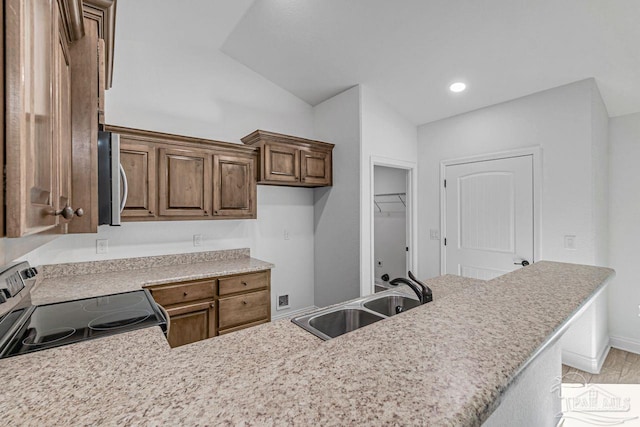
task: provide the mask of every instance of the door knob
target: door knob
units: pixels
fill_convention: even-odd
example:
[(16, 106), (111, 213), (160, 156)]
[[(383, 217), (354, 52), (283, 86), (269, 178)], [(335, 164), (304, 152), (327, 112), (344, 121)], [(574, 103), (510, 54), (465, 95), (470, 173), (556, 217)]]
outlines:
[(514, 263), (514, 265), (520, 265), (524, 267), (528, 266), (529, 265), (531, 264), (526, 260), (522, 260), (524, 261)]

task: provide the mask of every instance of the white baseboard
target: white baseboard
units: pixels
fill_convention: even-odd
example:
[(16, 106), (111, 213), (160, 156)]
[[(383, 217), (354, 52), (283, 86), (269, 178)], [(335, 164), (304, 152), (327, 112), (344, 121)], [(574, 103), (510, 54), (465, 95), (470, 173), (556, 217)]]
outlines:
[(605, 345), (601, 349), (596, 357), (589, 357), (564, 349), (562, 351), (562, 363), (573, 368), (578, 369), (593, 374), (599, 374), (605, 360), (611, 347), (610, 342), (605, 342)]
[(290, 318), (304, 313), (318, 309), (318, 307), (316, 306), (309, 306), (304, 308), (292, 311), (286, 310), (275, 315), (272, 315), (271, 320), (273, 321), (285, 318)]
[(616, 336), (610, 336), (610, 345), (618, 349), (637, 354), (640, 354), (640, 341), (638, 341), (633, 339)]

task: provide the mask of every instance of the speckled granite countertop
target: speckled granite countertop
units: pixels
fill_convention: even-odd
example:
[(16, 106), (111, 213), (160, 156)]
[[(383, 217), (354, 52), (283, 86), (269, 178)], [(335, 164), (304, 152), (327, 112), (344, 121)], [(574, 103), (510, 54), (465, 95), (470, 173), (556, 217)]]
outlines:
[(149, 285), (192, 280), (257, 271), (274, 268), (273, 264), (249, 257), (249, 249), (230, 250), (136, 258), (117, 260), (76, 263), (71, 264), (47, 265), (41, 267), (43, 277), (32, 292), (32, 302), (36, 305), (68, 300), (92, 297), (140, 289), (141, 287)]
[(0, 399), (4, 424), (93, 425), (97, 424), (162, 425), (480, 425), (490, 414), (523, 365), (613, 274), (611, 269), (546, 262), (539, 263), (487, 282), (471, 284), (430, 303), (324, 343), (284, 320), (171, 350), (156, 327), (0, 361), (0, 372), (4, 389)]

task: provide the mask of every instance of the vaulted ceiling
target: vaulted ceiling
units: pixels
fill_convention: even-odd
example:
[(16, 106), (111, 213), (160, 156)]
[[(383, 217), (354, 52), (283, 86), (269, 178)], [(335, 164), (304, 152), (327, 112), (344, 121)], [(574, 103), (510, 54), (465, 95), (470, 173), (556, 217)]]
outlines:
[[(141, 11), (146, 3), (154, 16), (142, 17), (118, 13), (118, 26), (139, 26), (135, 32), (137, 38), (195, 44), (204, 50), (218, 49), (310, 104), (315, 105), (356, 84), (367, 85), (399, 112), (416, 124), (422, 124), (586, 78), (595, 77), (610, 115), (615, 116), (640, 111), (640, 0), (258, 0), (193, 0), (187, 3), (164, 0), (136, 0), (136, 8)], [(450, 82), (465, 81), (469, 88), (459, 95), (448, 91)], [(124, 1), (118, 8), (129, 8)]]

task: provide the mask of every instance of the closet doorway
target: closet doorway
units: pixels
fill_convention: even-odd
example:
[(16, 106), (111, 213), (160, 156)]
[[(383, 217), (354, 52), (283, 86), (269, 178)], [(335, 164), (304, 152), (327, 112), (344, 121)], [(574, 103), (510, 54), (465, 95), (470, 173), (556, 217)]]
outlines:
[(409, 254), (410, 238), (410, 206), (409, 175), (409, 170), (402, 168), (374, 165), (373, 210), (373, 239), (375, 292), (387, 290), (389, 280), (399, 277), (407, 277), (407, 272), (411, 266)]

